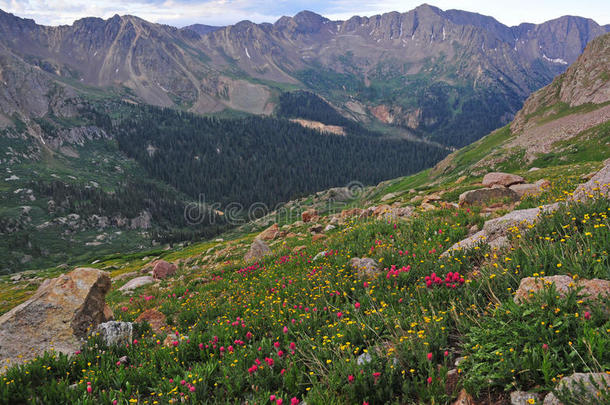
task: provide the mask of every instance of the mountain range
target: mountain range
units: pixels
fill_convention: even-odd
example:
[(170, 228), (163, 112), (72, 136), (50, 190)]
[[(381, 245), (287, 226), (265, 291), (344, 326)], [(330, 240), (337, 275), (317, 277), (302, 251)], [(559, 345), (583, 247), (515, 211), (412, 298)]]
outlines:
[(509, 122), (530, 93), (547, 84), (577, 58), (590, 40), (608, 31), (609, 26), (601, 26), (589, 19), (567, 16), (536, 25), (526, 23), (513, 27), (505, 26), (491, 17), (457, 10), (443, 11), (427, 4), (405, 13), (394, 12), (370, 17), (353, 17), (346, 21), (333, 21), (308, 11), (270, 23), (258, 24), (247, 21), (224, 27), (193, 25), (182, 29), (148, 22), (133, 16), (115, 16), (109, 19), (83, 18), (68, 26), (49, 27), (0, 11), (0, 80), (7, 85), (0, 91), (0, 124), (11, 125), (13, 113), (24, 116), (24, 120), (52, 115), (69, 117), (74, 115), (74, 106), (91, 97), (111, 94), (126, 101), (180, 109), (200, 114), (234, 110), (257, 114), (274, 114), (279, 94), (287, 90), (304, 89), (312, 91), (328, 100), (344, 115), (368, 125), (378, 124), (399, 127), (417, 135), (452, 146), (462, 146)]

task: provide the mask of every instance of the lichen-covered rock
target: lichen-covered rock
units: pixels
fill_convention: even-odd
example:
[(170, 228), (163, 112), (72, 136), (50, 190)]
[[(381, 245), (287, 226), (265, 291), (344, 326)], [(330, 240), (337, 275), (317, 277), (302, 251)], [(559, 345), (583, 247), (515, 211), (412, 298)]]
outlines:
[(529, 300), (530, 295), (538, 292), (547, 286), (554, 285), (559, 295), (564, 297), (571, 289), (582, 288), (580, 294), (587, 296), (587, 299), (592, 300), (600, 296), (605, 297), (610, 296), (610, 281), (599, 279), (581, 279), (575, 280), (571, 277), (566, 275), (554, 275), (556, 276), (538, 277), (527, 277), (522, 279), (514, 297), (514, 302), (519, 303)]
[[(564, 390), (569, 392), (571, 396), (581, 404), (596, 404), (601, 403), (600, 393), (601, 389), (607, 391), (610, 386), (610, 375), (605, 373), (575, 373), (569, 376), (563, 377), (560, 381), (557, 388), (560, 392)], [(564, 405), (553, 393), (549, 393), (544, 400), (544, 405)], [(579, 389), (581, 385), (584, 390)], [(607, 399), (608, 393), (605, 394)]]
[(543, 189), (539, 186), (535, 184), (516, 184), (509, 187), (512, 191), (516, 192), (520, 198), (527, 196), (536, 196), (542, 193)]
[[(511, 392), (510, 397), (511, 401), (511, 405), (528, 405), (532, 403), (537, 403), (540, 399), (540, 395), (539, 393), (520, 391)], [(533, 400), (535, 402), (530, 402)]]
[(572, 198), (574, 200), (585, 200), (591, 196), (603, 196), (610, 199), (610, 158), (604, 162), (604, 167), (599, 171), (587, 182), (578, 186), (574, 192)]
[(111, 280), (107, 273), (96, 269), (86, 268), (78, 268), (55, 279), (46, 280), (31, 298), (0, 317), (0, 362), (4, 365), (11, 365), (31, 359), (51, 349), (67, 354), (71, 354), (78, 350), (91, 327), (95, 328), (98, 324), (104, 321), (105, 297), (111, 286)]
[(124, 322), (110, 321), (98, 325), (95, 332), (98, 334), (105, 344), (109, 346), (131, 344), (133, 339), (133, 326), (131, 322)]
[(359, 278), (370, 278), (376, 276), (380, 272), (378, 264), (374, 259), (370, 258), (361, 258), (355, 257), (350, 260), (350, 264), (353, 269), (357, 271)]

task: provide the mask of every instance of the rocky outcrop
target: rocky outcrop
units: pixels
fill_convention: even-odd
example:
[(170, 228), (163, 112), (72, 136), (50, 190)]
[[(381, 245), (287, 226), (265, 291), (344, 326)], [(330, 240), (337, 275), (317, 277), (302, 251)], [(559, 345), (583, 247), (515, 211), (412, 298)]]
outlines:
[(580, 279), (575, 280), (571, 277), (566, 275), (555, 275), (557, 276), (537, 277), (527, 277), (522, 279), (514, 297), (514, 302), (519, 303), (527, 301), (533, 294), (537, 293), (547, 287), (553, 284), (559, 296), (564, 296), (568, 294), (571, 289), (582, 288), (579, 294), (586, 296), (586, 300), (594, 300), (601, 296), (602, 298), (610, 296), (610, 281), (599, 279), (590, 279), (592, 280)]
[(500, 186), (508, 187), (512, 185), (517, 184), (525, 183), (525, 179), (520, 176), (512, 174), (499, 172), (493, 172), (485, 175), (482, 181), (483, 186), (487, 187)]
[(100, 323), (104, 321), (105, 297), (111, 286), (111, 280), (107, 273), (96, 269), (86, 268), (78, 268), (55, 279), (46, 280), (31, 298), (0, 317), (0, 361), (3, 365), (19, 363), (33, 358), (51, 349), (67, 354), (71, 354), (78, 350), (91, 327), (95, 328)]
[(254, 240), (249, 250), (244, 257), (244, 261), (250, 262), (262, 259), (263, 257), (271, 254), (272, 252), (268, 245), (260, 239), (254, 239)]
[[(606, 373), (575, 373), (569, 376), (561, 378), (557, 388), (560, 391), (566, 391), (572, 398), (577, 399), (578, 403), (585, 404), (593, 404), (600, 403), (600, 397), (598, 393), (602, 390), (607, 391), (610, 386), (610, 375)], [(564, 405), (553, 393), (549, 393), (545, 398), (543, 404), (546, 405)], [(608, 393), (605, 394), (607, 399)]]
[(155, 262), (152, 273), (154, 279), (161, 280), (166, 278), (172, 275), (177, 271), (177, 266), (174, 264), (163, 260), (159, 260)]

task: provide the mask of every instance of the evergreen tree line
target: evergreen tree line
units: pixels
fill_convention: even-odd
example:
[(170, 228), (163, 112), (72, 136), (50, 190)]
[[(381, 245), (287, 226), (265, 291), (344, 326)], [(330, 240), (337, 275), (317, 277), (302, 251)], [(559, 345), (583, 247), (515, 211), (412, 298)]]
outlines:
[(446, 151), (430, 145), (408, 141), (356, 135), (340, 136), (322, 134), (284, 119), (255, 116), (237, 119), (223, 119), (203, 117), (183, 112), (142, 105), (115, 125), (114, 130), (120, 149), (143, 166), (151, 176), (170, 184), (178, 190), (196, 199), (203, 197), (207, 203), (219, 202), (224, 206), (234, 201), (246, 206), (256, 202), (262, 202), (270, 206), (327, 188), (345, 185), (352, 181), (373, 184), (383, 180), (410, 174), (431, 166), (446, 155)]

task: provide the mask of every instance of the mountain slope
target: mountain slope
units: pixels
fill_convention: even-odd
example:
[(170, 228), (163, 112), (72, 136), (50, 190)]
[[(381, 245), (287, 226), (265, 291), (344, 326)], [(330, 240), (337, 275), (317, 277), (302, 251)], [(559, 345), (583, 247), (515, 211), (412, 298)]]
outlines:
[(116, 16), (107, 20), (88, 18), (77, 21), (71, 26), (45, 27), (0, 11), (0, 43), (26, 63), (46, 71), (62, 82), (77, 83), (106, 89), (112, 88), (128, 100), (204, 113), (229, 109), (261, 114), (272, 114), (278, 93), (297, 88), (306, 88), (327, 97), (347, 116), (365, 122), (373, 121), (400, 126), (449, 145), (464, 145), (510, 120), (530, 93), (546, 84), (572, 62), (590, 40), (607, 31), (593, 21), (577, 17), (564, 17), (538, 25), (524, 24), (517, 27), (507, 27), (489, 17), (455, 10), (444, 11), (426, 4), (406, 13), (389, 13), (368, 18), (354, 17), (346, 21), (331, 21), (312, 12), (302, 12), (292, 17), (283, 17), (273, 24), (256, 24), (246, 21), (227, 27), (176, 28), (150, 23), (133, 16)]

